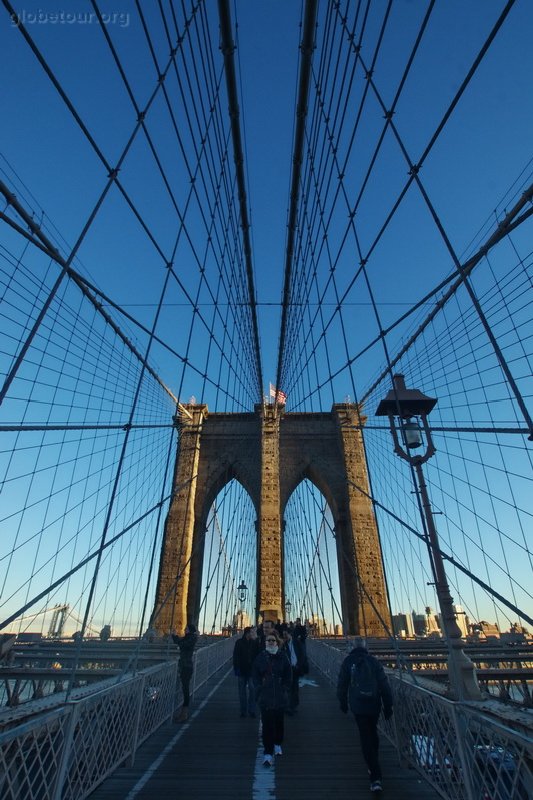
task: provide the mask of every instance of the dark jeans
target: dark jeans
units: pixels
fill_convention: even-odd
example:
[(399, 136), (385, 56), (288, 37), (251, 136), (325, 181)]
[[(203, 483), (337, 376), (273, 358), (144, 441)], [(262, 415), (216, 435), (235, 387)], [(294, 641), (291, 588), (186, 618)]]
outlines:
[(255, 714), (255, 688), (251, 679), (251, 676), (241, 676), (238, 677), (238, 687), (240, 708), (241, 714), (246, 715), (247, 713), (251, 714)]
[(292, 678), (289, 696), (289, 711), (296, 709), (299, 704), (299, 678), (302, 673), (300, 671), (297, 667), (293, 667), (292, 672)]
[(180, 669), (180, 677), (182, 686), (183, 698), (183, 706), (188, 708), (190, 701), (190, 683), (193, 673), (193, 669)]
[(370, 773), (370, 781), (381, 780), (381, 771), (378, 759), (379, 741), (377, 726), (379, 715), (368, 715), (354, 714), (355, 720), (359, 730), (362, 753)]
[(274, 749), (274, 745), (281, 745), (283, 741), (284, 729), (284, 713), (283, 709), (270, 709), (261, 711), (262, 729), (262, 737), (265, 755), (273, 755)]

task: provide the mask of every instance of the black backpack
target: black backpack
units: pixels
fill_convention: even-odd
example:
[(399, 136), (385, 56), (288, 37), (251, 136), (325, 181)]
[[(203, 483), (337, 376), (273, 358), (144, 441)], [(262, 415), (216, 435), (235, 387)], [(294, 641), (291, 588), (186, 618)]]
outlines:
[(354, 662), (351, 667), (350, 684), (350, 693), (354, 699), (361, 700), (371, 700), (379, 698), (379, 688), (376, 673), (370, 660), (365, 657)]

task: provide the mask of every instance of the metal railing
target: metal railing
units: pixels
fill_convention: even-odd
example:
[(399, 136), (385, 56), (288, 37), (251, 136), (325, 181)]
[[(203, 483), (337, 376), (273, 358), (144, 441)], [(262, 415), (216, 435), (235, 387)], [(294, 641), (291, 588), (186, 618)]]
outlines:
[[(60, 708), (41, 715), (0, 734), (0, 797), (5, 800), (83, 800), (110, 774), (127, 759), (133, 763), (137, 747), (166, 721), (171, 719), (182, 699), (177, 659), (150, 668), (80, 699), (70, 701)], [(235, 640), (226, 638), (196, 651), (192, 690), (196, 691), (231, 658)]]
[[(408, 675), (387, 670), (394, 697), (394, 715), (390, 721), (381, 720), (381, 731), (397, 748), (400, 759), (416, 769), (434, 788), (441, 796), (450, 800), (530, 800), (533, 796), (533, 741), (525, 723), (521, 732), (477, 708), (474, 704), (455, 702), (412, 681)], [(336, 686), (340, 666), (347, 653), (316, 640), (308, 640), (308, 656), (325, 676)]]
[(528, 680), (522, 677), (514, 678), (499, 679), (484, 675), (478, 672), (478, 680), (481, 687), (490, 695), (506, 703), (533, 709), (533, 681), (529, 678), (533, 674), (530, 669)]

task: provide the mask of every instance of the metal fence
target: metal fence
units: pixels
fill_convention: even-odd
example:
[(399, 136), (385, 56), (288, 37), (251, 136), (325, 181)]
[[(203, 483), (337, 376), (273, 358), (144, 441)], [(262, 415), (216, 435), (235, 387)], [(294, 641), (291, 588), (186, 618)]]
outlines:
[[(454, 702), (413, 682), (407, 676), (388, 672), (394, 698), (394, 715), (389, 722), (381, 721), (381, 732), (396, 746), (401, 761), (418, 770), (442, 797), (452, 800), (531, 800), (533, 796), (533, 742), (532, 737), (513, 729), (468, 703)], [(308, 655), (318, 668), (332, 683), (336, 684), (341, 662), (346, 654), (336, 648), (315, 640), (308, 640)]]
[[(132, 763), (138, 746), (172, 716), (182, 699), (177, 667), (179, 663), (175, 660), (152, 667), (81, 699), (73, 701), (0, 734), (0, 799), (5, 800), (83, 800), (111, 773), (126, 760)], [(197, 690), (232, 657), (234, 639), (226, 638), (196, 651), (192, 690)]]

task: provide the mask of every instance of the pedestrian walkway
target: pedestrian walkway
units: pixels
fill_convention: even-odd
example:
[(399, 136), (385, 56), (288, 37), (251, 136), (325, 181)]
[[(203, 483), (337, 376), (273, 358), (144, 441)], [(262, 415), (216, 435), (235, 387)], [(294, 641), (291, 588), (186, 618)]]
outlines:
[(259, 718), (240, 718), (236, 680), (231, 671), (220, 671), (192, 702), (190, 721), (184, 724), (167, 725), (146, 742), (137, 755), (134, 767), (121, 767), (91, 795), (91, 800), (173, 800), (180, 798), (199, 800), (353, 800), (359, 798), (382, 797), (397, 800), (437, 800), (436, 792), (414, 771), (399, 767), (395, 749), (384, 739), (381, 745), (381, 761), (383, 773), (383, 791), (381, 795), (371, 794), (365, 765), (360, 754), (357, 732), (352, 714), (344, 715), (339, 711), (334, 690), (318, 673), (313, 672), (302, 681), (299, 711), (294, 717), (286, 717), (283, 755), (276, 758), (274, 767), (269, 769), (262, 765)]

